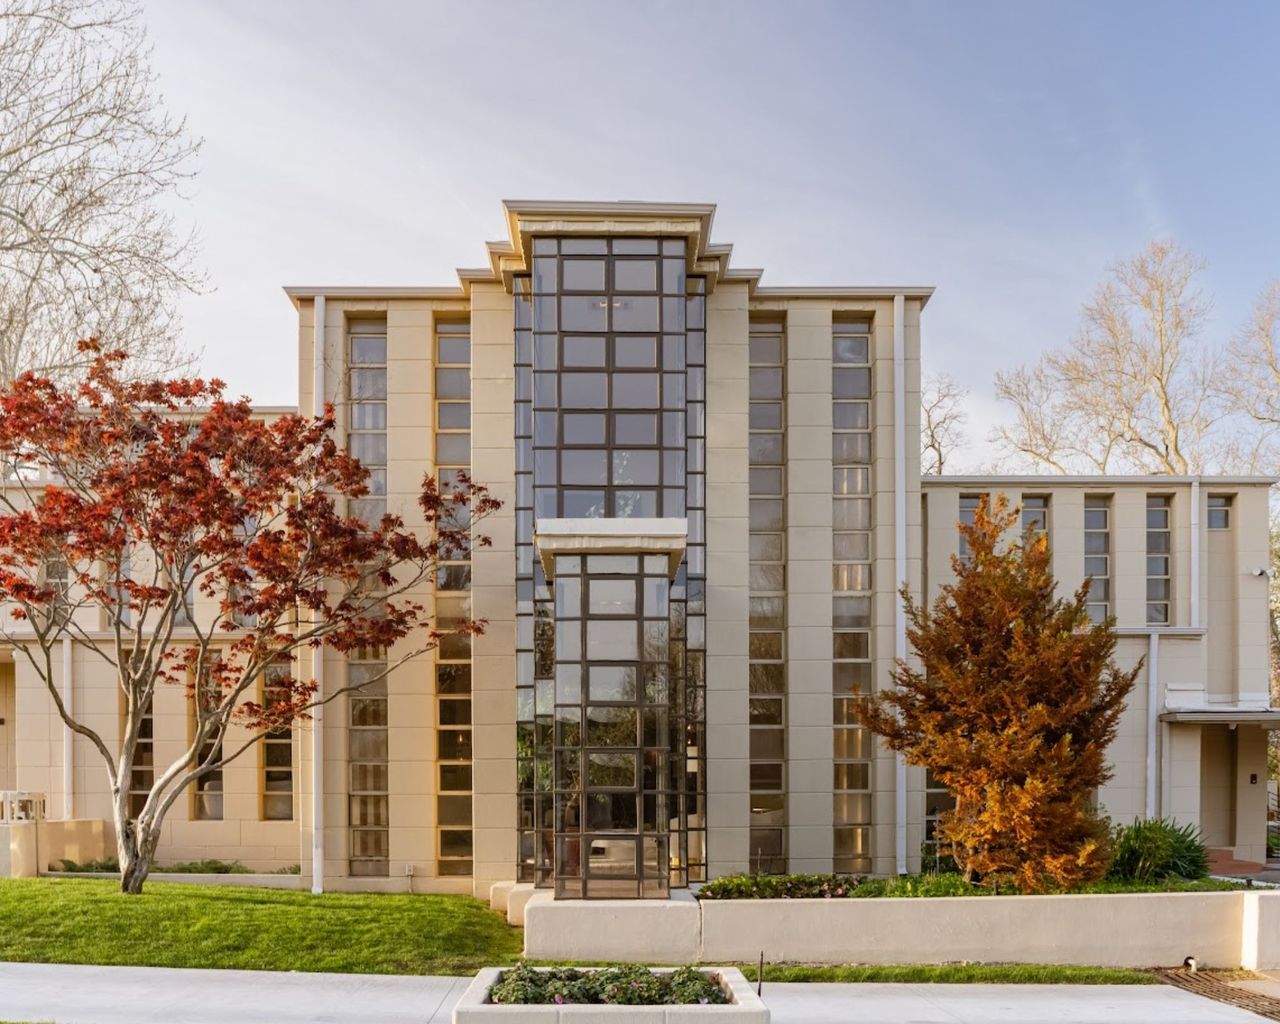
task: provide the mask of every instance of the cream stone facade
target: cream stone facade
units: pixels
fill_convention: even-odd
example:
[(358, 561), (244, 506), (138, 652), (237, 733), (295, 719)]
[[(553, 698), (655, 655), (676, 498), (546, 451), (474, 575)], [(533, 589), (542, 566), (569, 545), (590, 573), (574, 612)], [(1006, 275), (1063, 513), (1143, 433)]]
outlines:
[(1091, 569), (1107, 569), (1095, 594), (1115, 618), (1120, 641), (1116, 661), (1125, 668), (1145, 660), (1110, 753), (1115, 776), (1098, 795), (1100, 808), (1118, 822), (1161, 815), (1199, 824), (1208, 847), (1229, 850), (1237, 860), (1266, 861), (1267, 731), (1280, 725), (1270, 700), (1268, 501), (1271, 479), (1251, 477), (925, 477), (924, 489), (925, 590), (932, 595), (952, 577), (951, 557), (959, 552), (957, 524), (964, 505), (983, 495), (1003, 494), (1011, 504), (1024, 506), (1024, 526), (1032, 515), (1043, 515), (1056, 577), (1064, 593), (1081, 585), (1089, 558), (1104, 559)]
[[(375, 472), (374, 504), (422, 526), (415, 497), (423, 475), (468, 472), (504, 503), (478, 530), (490, 540), (420, 593), (444, 622), (463, 614), (486, 621), (483, 636), (447, 639), (432, 656), (401, 666), (367, 696), (338, 698), (271, 755), (249, 756), (225, 769), (217, 818), (192, 799), (170, 813), (160, 863), (218, 856), (264, 872), (296, 865), (311, 888), (473, 892), (486, 897), (497, 882), (551, 889), (556, 897), (656, 896), (723, 873), (755, 869), (890, 874), (918, 869), (941, 794), (851, 722), (848, 707), (863, 694), (889, 686), (894, 658), (907, 655), (899, 585), (929, 596), (947, 579), (963, 505), (980, 492), (1044, 498), (1056, 573), (1066, 588), (1084, 579), (1087, 528), (1106, 498), (1110, 601), (1122, 634), (1120, 660), (1148, 659), (1114, 750), (1115, 778), (1098, 798), (1115, 819), (1161, 814), (1200, 824), (1209, 842), (1249, 859), (1265, 859), (1266, 729), (1280, 721), (1268, 702), (1267, 579), (1267, 479), (920, 478), (920, 330), (930, 287), (768, 287), (710, 238), (713, 206), (687, 204), (507, 202), (508, 240), (489, 244), (490, 266), (461, 272), (456, 288), (287, 287), (298, 316), (299, 408), (305, 414), (335, 404), (339, 434)], [(42, 683), (20, 663), (0, 666), (0, 788), (47, 793), (50, 817), (109, 819), (105, 775), (88, 744), (64, 731)], [(111, 736), (121, 711), (112, 679), (81, 651), (69, 652), (73, 706)], [(1148, 497), (1169, 497), (1167, 601), (1147, 602)], [(164, 692), (153, 707), (156, 763), (182, 749), (190, 718), (183, 693)], [(331, 692), (365, 669), (328, 653), (299, 668)], [(1167, 605), (1168, 623), (1148, 624), (1147, 603)]]

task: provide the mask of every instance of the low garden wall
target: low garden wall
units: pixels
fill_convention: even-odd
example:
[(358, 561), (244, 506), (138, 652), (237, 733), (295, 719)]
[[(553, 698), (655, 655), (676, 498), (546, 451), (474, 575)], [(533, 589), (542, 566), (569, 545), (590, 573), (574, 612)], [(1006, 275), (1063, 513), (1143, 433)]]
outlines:
[(894, 964), (958, 962), (1072, 964), (1137, 968), (1180, 965), (1190, 955), (1205, 967), (1280, 969), (1280, 891), (1084, 895), (759, 900), (649, 901), (531, 901), (526, 911), (525, 953), (528, 958), (672, 963), (691, 960), (709, 963), (755, 962), (762, 953), (769, 962)]
[(59, 821), (21, 821), (0, 825), (0, 877), (36, 877), (47, 864), (64, 860), (86, 861), (102, 858), (106, 851), (106, 830), (103, 822), (98, 819), (76, 819)]

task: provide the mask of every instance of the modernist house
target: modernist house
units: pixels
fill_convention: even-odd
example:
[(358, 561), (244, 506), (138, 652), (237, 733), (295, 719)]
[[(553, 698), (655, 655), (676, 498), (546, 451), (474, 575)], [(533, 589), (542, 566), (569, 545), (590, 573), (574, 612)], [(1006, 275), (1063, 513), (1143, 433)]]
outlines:
[[(436, 652), (268, 743), (172, 813), (160, 861), (222, 856), (265, 870), (296, 864), (315, 887), (476, 892), (502, 881), (528, 882), (564, 897), (648, 897), (734, 870), (890, 873), (915, 870), (945, 796), (855, 725), (851, 710), (907, 652), (898, 585), (930, 595), (948, 579), (961, 521), (984, 494), (1003, 492), (1022, 506), (1025, 526), (1048, 532), (1057, 576), (1068, 589), (1093, 576), (1091, 612), (1118, 618), (1121, 662), (1147, 661), (1113, 752), (1115, 776), (1098, 801), (1116, 819), (1165, 814), (1201, 825), (1210, 844), (1245, 860), (1265, 860), (1266, 730), (1280, 723), (1269, 702), (1267, 478), (1014, 477), (921, 479), (919, 452), (920, 326), (932, 289), (917, 286), (765, 287), (760, 271), (731, 267), (729, 246), (711, 241), (713, 206), (684, 204), (507, 202), (508, 240), (489, 244), (490, 266), (459, 272), (460, 285), (416, 288), (287, 287), (298, 314), (299, 400), (305, 413), (334, 400), (347, 444), (373, 470), (375, 494), (354, 512), (414, 514), (422, 474), (470, 472), (505, 503), (482, 527), (493, 544), (441, 569), (431, 598), (443, 624), (466, 614), (489, 621), (483, 637), (450, 636)], [(19, 664), (0, 669), (0, 788), (46, 792), (51, 816), (108, 817), (104, 777), (91, 750), (61, 729), (42, 686)], [(186, 740), (190, 710), (178, 692), (157, 695), (152, 722), (157, 761)], [(78, 703), (113, 715), (112, 685), (72, 651), (67, 661)], [(328, 656), (307, 667), (328, 688), (359, 678), (370, 664)]]

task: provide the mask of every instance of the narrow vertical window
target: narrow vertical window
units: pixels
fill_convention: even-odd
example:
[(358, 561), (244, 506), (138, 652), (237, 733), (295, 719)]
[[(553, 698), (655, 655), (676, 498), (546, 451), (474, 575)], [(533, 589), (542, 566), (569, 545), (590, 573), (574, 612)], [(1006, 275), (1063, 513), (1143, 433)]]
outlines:
[(1167, 625), (1171, 623), (1171, 591), (1172, 587), (1171, 570), (1171, 497), (1166, 495), (1148, 495), (1146, 501), (1146, 620), (1148, 624)]
[(925, 848), (926, 862), (923, 868), (926, 872), (943, 870), (938, 861), (948, 853), (942, 847), (938, 837), (937, 830), (942, 814), (955, 808), (955, 799), (948, 789), (938, 781), (931, 769), (927, 769), (925, 776)]
[[(292, 820), (294, 815), (293, 794), (294, 771), (293, 752), (293, 728), (287, 724), (266, 732), (261, 744), (262, 786), (262, 819), (267, 820)], [(288, 687), (292, 672), (291, 662), (282, 660), (269, 665), (264, 674), (263, 687), (263, 708), (270, 709), (288, 700)]]
[[(219, 768), (205, 773), (195, 779), (193, 794), (193, 820), (222, 820), (224, 812), (223, 803), (223, 770)], [(194, 726), (198, 729), (203, 718), (216, 712), (223, 697), (220, 683), (215, 672), (207, 668), (201, 673), (195, 689)], [(197, 751), (197, 766), (219, 762), (222, 757), (222, 742), (215, 736), (210, 736), (203, 741)]]
[[(959, 497), (959, 525), (966, 526), (972, 526), (975, 521), (976, 512), (982, 501), (988, 495), (978, 494), (966, 494)], [(967, 562), (972, 555), (967, 538), (963, 531), (959, 531), (958, 554), (961, 561)]]
[(48, 558), (43, 564), (42, 571), (44, 585), (53, 590), (53, 598), (49, 606), (50, 621), (54, 623), (65, 624), (70, 616), (70, 583), (68, 566), (65, 560), (59, 556)]
[(140, 720), (132, 770), (128, 781), (129, 789), (129, 814), (134, 817), (140, 814), (148, 798), (154, 782), (154, 743), (155, 739), (154, 728), (153, 701), (149, 698), (146, 705), (141, 711)]
[[(353, 689), (348, 698), (348, 777), (349, 873), (353, 876), (386, 876), (389, 871), (388, 695), (385, 652), (378, 649), (363, 649), (348, 655), (347, 682)], [(352, 321), (348, 338), (348, 450), (369, 471), (368, 496), (348, 501), (350, 514), (369, 523), (377, 523), (387, 511), (387, 408), (388, 386), (386, 321)]]
[[(443, 551), (436, 577), (436, 626), (444, 632), (436, 653), (437, 775), (438, 875), (469, 876), (473, 870), (472, 770), (471, 635), (447, 631), (461, 619), (470, 617), (471, 564), (468, 549)], [(436, 473), (443, 493), (453, 492), (471, 468), (471, 428), (470, 325), (466, 322), (438, 322), (436, 326)]]
[(1090, 579), (1087, 609), (1092, 622), (1103, 623), (1111, 615), (1111, 501), (1110, 496), (1086, 496), (1084, 503), (1084, 574)]
[(785, 440), (784, 337), (781, 323), (752, 324), (750, 334), (749, 487), (750, 565), (749, 578), (750, 836), (750, 866), (757, 873), (784, 873), (787, 867), (786, 802), (785, 503)]
[(1021, 525), (1024, 536), (1032, 538), (1047, 537), (1050, 525), (1050, 501), (1049, 496), (1024, 495), (1022, 499), (1021, 518)]
[(388, 704), (385, 660), (378, 651), (358, 651), (347, 658), (348, 685), (356, 688), (349, 696), (348, 762), (349, 766), (349, 873), (353, 876), (386, 876), (389, 872)]
[(872, 456), (870, 323), (860, 322), (834, 323), (832, 342), (833, 597), (832, 624), (834, 760), (833, 783), (834, 871), (860, 874), (871, 870), (871, 785), (872, 747), (870, 735), (854, 718), (853, 708), (871, 693), (871, 591), (872, 525), (871, 472)]
[(1210, 495), (1207, 500), (1207, 527), (1212, 530), (1226, 530), (1230, 528), (1232, 500), (1231, 496), (1221, 495)]

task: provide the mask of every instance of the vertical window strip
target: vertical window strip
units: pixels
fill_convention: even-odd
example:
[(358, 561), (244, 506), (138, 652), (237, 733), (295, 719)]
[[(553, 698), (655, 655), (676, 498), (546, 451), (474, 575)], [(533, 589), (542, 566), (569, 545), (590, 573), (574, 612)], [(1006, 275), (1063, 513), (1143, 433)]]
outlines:
[[(292, 820), (294, 816), (293, 790), (294, 786), (293, 728), (290, 723), (268, 731), (261, 742), (262, 794), (261, 816), (263, 820)], [(263, 681), (263, 707), (268, 709), (287, 700), (292, 673), (292, 663), (286, 659), (267, 666)]]
[(1172, 592), (1171, 553), (1171, 518), (1172, 498), (1168, 495), (1147, 495), (1146, 503), (1146, 623), (1154, 625), (1168, 625), (1172, 623), (1171, 610)]
[(750, 864), (753, 872), (779, 874), (787, 872), (786, 811), (786, 658), (785, 432), (784, 339), (782, 323), (755, 323), (750, 328), (749, 493), (750, 553), (749, 597), (750, 815)]
[[(946, 812), (955, 808), (955, 799), (947, 788), (938, 781), (934, 775), (932, 769), (926, 769), (925, 780), (925, 856), (926, 862), (923, 866), (924, 871), (941, 871), (946, 869), (938, 862), (948, 853), (942, 847), (937, 831), (941, 816)], [(953, 864), (948, 864), (947, 868), (954, 870)]]
[[(959, 518), (958, 525), (972, 526), (975, 521), (976, 512), (983, 499), (990, 496), (983, 494), (962, 494), (959, 499)], [(972, 555), (967, 538), (963, 532), (958, 530), (958, 556), (962, 562), (968, 562)]]
[(140, 814), (154, 784), (154, 746), (155, 742), (153, 704), (153, 700), (149, 699), (141, 714), (133, 765), (129, 781), (129, 814), (134, 817)]
[[(220, 768), (200, 776), (195, 781), (192, 792), (192, 820), (221, 821), (224, 815), (223, 772)], [(201, 709), (212, 712), (223, 699), (219, 682), (207, 667), (198, 680), (192, 705), (192, 717), (193, 731), (198, 726)], [(198, 763), (201, 764), (208, 760), (220, 760), (222, 756), (222, 743), (212, 736), (202, 743), (197, 753)]]
[(389, 872), (389, 802), (387, 664), (377, 651), (362, 650), (349, 655), (347, 664), (348, 686), (355, 688), (349, 695), (348, 763), (349, 767), (349, 872), (351, 876), (387, 876)]
[(1033, 537), (1048, 536), (1050, 524), (1050, 497), (1042, 495), (1022, 495), (1021, 524), (1023, 534)]
[[(349, 873), (353, 876), (386, 876), (389, 872), (389, 846), (388, 709), (385, 655), (381, 651), (363, 650), (348, 656), (348, 685), (358, 688), (348, 695), (348, 787)], [(386, 323), (372, 320), (350, 322), (348, 344), (348, 450), (370, 471), (369, 496), (349, 501), (349, 513), (372, 524), (387, 513), (387, 401), (388, 387)]]
[(833, 716), (834, 738), (833, 789), (834, 871), (863, 874), (872, 870), (871, 845), (872, 802), (871, 789), (872, 746), (869, 733), (854, 720), (853, 708), (871, 693), (871, 566), (872, 522), (871, 471), (872, 455), (870, 323), (866, 322), (837, 322), (833, 324), (832, 359), (833, 432), (832, 439), (833, 503)]
[(1104, 623), (1111, 613), (1111, 497), (1105, 496), (1086, 496), (1084, 500), (1084, 573), (1090, 579), (1087, 609), (1091, 620), (1096, 623)]
[[(470, 876), (473, 870), (473, 848), (471, 639), (469, 634), (445, 633), (436, 652), (437, 760), (437, 794), (438, 874), (442, 876)], [(458, 321), (440, 321), (436, 326), (435, 452), (437, 477), (442, 491), (448, 494), (471, 469), (471, 438), (470, 323)], [(446, 630), (460, 619), (470, 617), (471, 568), (468, 550), (453, 552), (438, 567), (436, 581), (437, 628)]]

